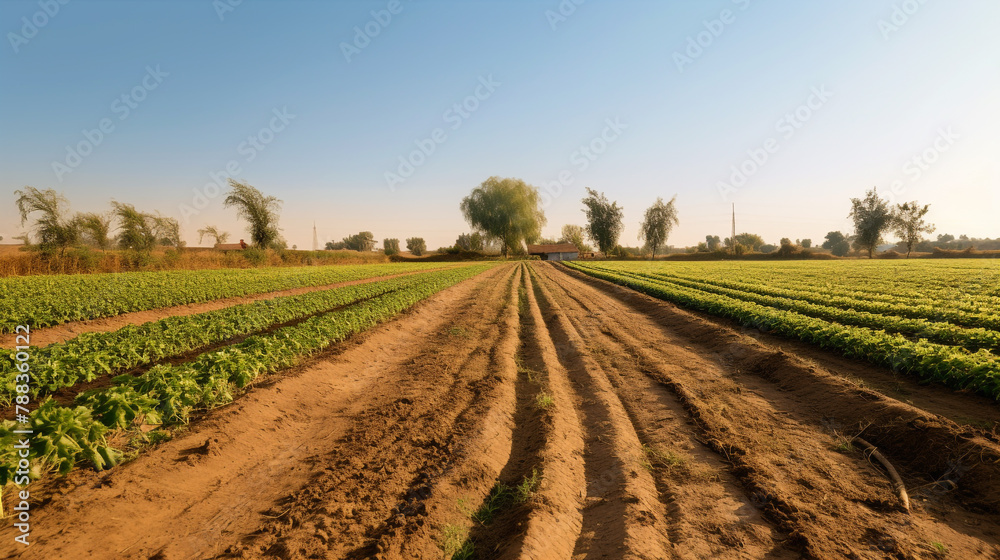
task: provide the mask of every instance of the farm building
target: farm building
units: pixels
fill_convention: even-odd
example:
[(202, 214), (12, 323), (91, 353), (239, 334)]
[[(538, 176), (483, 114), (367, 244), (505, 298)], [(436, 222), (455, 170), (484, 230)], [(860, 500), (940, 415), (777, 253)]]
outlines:
[(578, 249), (574, 244), (568, 243), (560, 244), (530, 245), (527, 248), (529, 255), (539, 255), (542, 260), (558, 261), (567, 260), (574, 260), (578, 258), (579, 254)]

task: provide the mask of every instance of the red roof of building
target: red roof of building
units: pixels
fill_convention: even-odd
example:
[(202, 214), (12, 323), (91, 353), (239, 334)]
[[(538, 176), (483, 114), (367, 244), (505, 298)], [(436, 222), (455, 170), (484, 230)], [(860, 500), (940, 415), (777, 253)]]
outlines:
[(528, 253), (531, 254), (566, 253), (578, 253), (579, 251), (576, 245), (569, 243), (563, 243), (559, 244), (531, 245), (527, 246)]

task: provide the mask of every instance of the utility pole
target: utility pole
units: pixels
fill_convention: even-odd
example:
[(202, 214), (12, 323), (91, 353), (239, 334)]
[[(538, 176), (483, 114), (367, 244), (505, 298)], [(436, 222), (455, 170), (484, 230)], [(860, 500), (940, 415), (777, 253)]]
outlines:
[(318, 251), (319, 249), (319, 244), (317, 230), (315, 221), (314, 220), (313, 235), (313, 245), (312, 250), (314, 251)]

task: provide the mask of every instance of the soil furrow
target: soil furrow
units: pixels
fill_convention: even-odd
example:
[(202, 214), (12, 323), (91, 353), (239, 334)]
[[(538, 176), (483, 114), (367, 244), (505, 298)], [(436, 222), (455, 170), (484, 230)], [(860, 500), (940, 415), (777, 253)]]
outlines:
[(606, 334), (594, 317), (599, 310), (585, 308), (564, 285), (551, 281), (546, 269), (539, 267), (539, 273), (554, 286), (553, 290), (574, 326), (587, 336), (589, 352), (607, 373), (637, 432), (646, 454), (645, 467), (653, 473), (670, 520), (670, 534), (676, 557), (685, 559), (708, 558), (798, 558), (797, 554), (783, 550), (781, 542), (788, 537), (780, 533), (761, 514), (716, 453), (699, 440), (696, 427), (681, 404), (673, 394), (648, 376), (640, 358)]
[(587, 484), (582, 534), (576, 545), (573, 557), (600, 557), (604, 555), (626, 558), (662, 558), (670, 556), (671, 546), (668, 539), (665, 509), (660, 501), (651, 474), (642, 467), (644, 456), (640, 442), (604, 371), (586, 352), (586, 344), (544, 284), (540, 282), (535, 284), (537, 297), (560, 359), (568, 374), (574, 390), (576, 404), (585, 433), (584, 459)]
[[(456, 325), (442, 331), (417, 357), (388, 367), (398, 381), (394, 389), (380, 394), (356, 416), (352, 427), (327, 456), (315, 459), (324, 468), (301, 490), (289, 494), (274, 506), (273, 516), (288, 512), (276, 520), (265, 520), (257, 536), (231, 549), (230, 555), (247, 558), (277, 558), (321, 556), (344, 558), (365, 558), (388, 553), (395, 536), (422, 527), (431, 488), (457, 454), (457, 441), (482, 410), (474, 411), (473, 401), (495, 383), (490, 362), (498, 334), (496, 324), (505, 312), (505, 294), (510, 291), (514, 278), (507, 274), (503, 280), (483, 287), (457, 316), (469, 315)], [(452, 329), (469, 329), (467, 338), (472, 344), (456, 344)], [(489, 305), (476, 305), (485, 300)]]
[(573, 404), (574, 396), (566, 370), (559, 361), (558, 353), (544, 320), (535, 293), (534, 280), (527, 273), (522, 327), (524, 368), (541, 388), (535, 403), (547, 426), (547, 438), (544, 446), (539, 452), (539, 466), (542, 476), (534, 505), (525, 522), (520, 558), (570, 558), (582, 531), (584, 502), (586, 495), (586, 475), (584, 461), (584, 438), (579, 416)]
[[(563, 276), (582, 306), (586, 302), (601, 311), (600, 319), (610, 334), (638, 355), (651, 374), (676, 393), (704, 430), (711, 445), (733, 463), (735, 474), (768, 514), (797, 541), (806, 555), (815, 558), (839, 557), (880, 558), (888, 554), (901, 558), (919, 558), (934, 551), (930, 543), (947, 540), (949, 549), (978, 554), (995, 546), (995, 538), (974, 527), (985, 520), (971, 512), (962, 513), (972, 518), (964, 528), (932, 508), (920, 509), (909, 516), (902, 514), (885, 476), (857, 453), (838, 453), (844, 442), (823, 424), (830, 420), (815, 413), (827, 403), (848, 401), (839, 418), (867, 405), (861, 394), (822, 387), (825, 380), (812, 375), (808, 368), (797, 368), (798, 382), (818, 381), (819, 387), (799, 390), (782, 386), (792, 379), (785, 374), (779, 383), (760, 383), (761, 371), (746, 375), (746, 361), (726, 359), (732, 354), (760, 352), (746, 341), (728, 340), (720, 351), (718, 333), (705, 332), (665, 314), (683, 314), (666, 304), (571, 275)], [(627, 308), (615, 299), (630, 301)], [(763, 367), (763, 372), (772, 372), (777, 368)], [(672, 335), (672, 328), (687, 335)]]

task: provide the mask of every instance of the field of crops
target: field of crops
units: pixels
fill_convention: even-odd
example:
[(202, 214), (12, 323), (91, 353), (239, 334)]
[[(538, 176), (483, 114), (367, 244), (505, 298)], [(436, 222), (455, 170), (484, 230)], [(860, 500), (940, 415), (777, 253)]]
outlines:
[[(991, 261), (549, 262), (533, 260), (489, 263), (424, 263), (20, 278), (0, 281), (4, 318), (0, 346), (0, 558), (289, 560), (298, 558), (471, 559), (528, 558), (714, 558), (727, 560), (1000, 558), (1000, 294), (1000, 271)], [(13, 538), (28, 534), (34, 543), (26, 549)]]
[[(375, 281), (231, 306), (218, 310), (174, 317), (112, 331), (86, 333), (68, 341), (43, 347), (20, 347), (0, 361), (0, 404), (11, 419), (28, 411), (22, 404), (41, 402), (20, 425), (9, 419), (0, 423), (0, 487), (14, 479), (18, 461), (15, 430), (31, 427), (35, 474), (50, 467), (65, 475), (83, 458), (98, 471), (116, 465), (122, 454), (107, 443), (107, 431), (186, 423), (193, 410), (212, 408), (232, 401), (234, 394), (262, 375), (290, 367), (306, 357), (388, 319), (430, 295), (480, 273), (491, 265), (447, 266), (420, 264), (330, 267), (306, 270), (282, 269), (127, 274), (117, 280), (69, 276), (8, 279), (2, 289), (21, 297), (25, 307), (12, 315), (37, 312), (43, 307), (41, 326), (77, 318), (93, 318), (129, 310), (204, 300), (238, 292), (242, 294), (363, 279)], [(74, 402), (65, 405), (46, 397), (59, 390), (70, 393)], [(102, 387), (80, 392), (73, 389), (101, 378), (112, 378)], [(11, 331), (17, 323), (36, 327), (34, 320), (20, 323), (3, 322)]]
[(207, 270), (40, 276), (0, 278), (0, 333), (11, 333), (16, 325), (29, 324), (36, 328), (68, 322), (114, 316), (123, 313), (212, 300), (227, 297), (244, 296), (285, 289), (331, 284), (380, 276), (385, 276), (428, 269), (428, 265), (419, 263), (375, 264), (374, 265)]
[(755, 263), (750, 262), (666, 263), (633, 262), (569, 263), (572, 268), (692, 309), (734, 319), (743, 325), (801, 340), (930, 380), (939, 381), (958, 389), (970, 389), (994, 398), (1000, 398), (1000, 267), (992, 260), (922, 261), (823, 262)]

